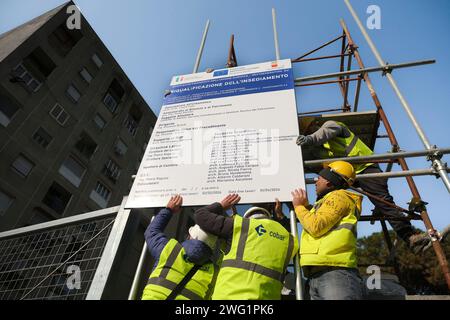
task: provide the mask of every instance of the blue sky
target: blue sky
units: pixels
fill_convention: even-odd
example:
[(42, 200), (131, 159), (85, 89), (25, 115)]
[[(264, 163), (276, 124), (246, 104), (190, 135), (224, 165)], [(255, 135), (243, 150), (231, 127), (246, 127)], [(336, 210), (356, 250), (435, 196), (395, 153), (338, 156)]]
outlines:
[[(281, 58), (295, 58), (341, 34), (339, 19), (345, 20), (367, 66), (377, 66), (376, 62), (342, 0), (321, 0), (309, 1), (231, 0), (225, 1), (209, 0), (173, 1), (131, 0), (126, 2), (117, 0), (75, 0), (84, 15), (156, 114), (160, 111), (163, 92), (173, 75), (191, 73), (205, 24), (207, 19), (212, 20), (199, 72), (209, 67), (222, 69), (226, 63), (230, 35), (235, 33), (235, 46), (238, 63), (242, 65), (274, 60), (275, 54), (272, 29), (271, 8), (277, 9), (278, 28)], [(450, 2), (446, 0), (423, 1), (419, 0), (353, 0), (352, 4), (363, 22), (369, 17), (365, 10), (370, 4), (378, 5), (381, 10), (381, 30), (368, 30), (384, 59), (391, 64), (424, 59), (437, 59), (437, 64), (395, 71), (394, 76), (432, 144), (449, 148), (450, 88)], [(409, 151), (423, 149), (422, 144), (386, 79), (372, 73), (372, 81), (402, 149)], [(0, 0), (0, 33), (7, 31), (65, 2), (60, 0)], [(416, 177), (416, 181), (424, 201), (429, 202), (428, 210), (435, 227), (440, 229), (450, 223), (450, 196), (441, 182), (433, 177)], [(297, 107), (301, 112), (339, 106), (340, 94), (336, 85), (297, 89)], [(337, 71), (338, 61), (302, 63), (295, 68), (296, 77)], [(389, 183), (391, 192), (399, 205), (406, 207), (411, 195), (404, 179), (391, 179)], [(363, 84), (359, 110), (367, 110), (375, 108), (366, 88)], [(359, 223), (359, 234), (364, 236), (380, 229), (379, 225), (372, 226), (367, 223)], [(411, 169), (428, 168), (430, 163), (423, 159), (407, 160)], [(388, 141), (379, 139), (374, 150), (379, 153), (390, 151)], [(324, 55), (337, 53), (338, 46), (322, 52)], [(364, 213), (368, 213), (372, 206), (366, 198)], [(417, 227), (423, 228), (422, 222), (414, 222)], [(311, 202), (314, 192), (309, 189)], [(380, 128), (379, 133), (384, 134), (384, 128)]]

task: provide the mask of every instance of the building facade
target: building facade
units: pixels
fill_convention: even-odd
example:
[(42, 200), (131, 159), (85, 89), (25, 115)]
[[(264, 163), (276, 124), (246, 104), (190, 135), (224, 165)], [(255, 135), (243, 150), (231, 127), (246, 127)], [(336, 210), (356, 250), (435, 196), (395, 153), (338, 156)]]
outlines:
[(156, 120), (155, 115), (108, 50), (81, 14), (81, 29), (68, 30), (66, 23), (69, 16), (65, 9), (74, 3), (68, 2), (0, 36), (0, 231), (7, 230), (118, 205), (131, 188), (133, 176), (137, 171)]

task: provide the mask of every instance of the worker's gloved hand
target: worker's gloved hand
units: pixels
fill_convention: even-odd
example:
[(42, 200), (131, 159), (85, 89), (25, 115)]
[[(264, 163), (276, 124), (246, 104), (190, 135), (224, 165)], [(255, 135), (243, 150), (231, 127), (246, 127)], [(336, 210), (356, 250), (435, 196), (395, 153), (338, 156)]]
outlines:
[(312, 138), (310, 136), (300, 135), (299, 135), (296, 141), (296, 144), (299, 146), (308, 146), (312, 145)]

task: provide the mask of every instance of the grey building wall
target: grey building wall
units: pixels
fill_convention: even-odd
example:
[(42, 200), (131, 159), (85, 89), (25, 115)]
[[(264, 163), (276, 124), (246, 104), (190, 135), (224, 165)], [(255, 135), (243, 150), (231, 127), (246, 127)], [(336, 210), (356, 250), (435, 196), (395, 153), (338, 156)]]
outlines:
[[(120, 204), (122, 197), (128, 193), (132, 183), (131, 176), (136, 173), (156, 118), (150, 108), (85, 19), (81, 20), (81, 30), (74, 32), (66, 31), (79, 39), (66, 55), (61, 54), (66, 46), (59, 46), (54, 33), (67, 20), (66, 6), (74, 4), (70, 2), (0, 36), (0, 44), (3, 48), (0, 53), (0, 103), (14, 106), (18, 109), (10, 117), (8, 125), (0, 125), (0, 230), (6, 230), (46, 220), (68, 216)], [(42, 84), (36, 92), (28, 90), (14, 69), (20, 62), (37, 56), (52, 71), (41, 79)], [(78, 187), (58, 172), (69, 156), (80, 166), (86, 168)], [(114, 113), (102, 102), (114, 79), (120, 84), (123, 94)], [(49, 189), (56, 183), (70, 194), (70, 198), (64, 210), (54, 210), (54, 201), (58, 201), (58, 191), (49, 198)], [(89, 159), (74, 147), (79, 141), (81, 135), (88, 135), (98, 147)], [(20, 175), (11, 166), (21, 154), (35, 165), (26, 178)], [(97, 182), (101, 182), (110, 192), (109, 200), (102, 205), (90, 198), (91, 192), (96, 188)], [(119, 166), (121, 173), (116, 182), (107, 177), (111, 172), (104, 172), (105, 165), (110, 158)], [(62, 126), (50, 114), (57, 102), (70, 117)], [(45, 148), (32, 138), (40, 127), (53, 137), (51, 141)], [(131, 128), (137, 130), (133, 136), (127, 128), (130, 111), (141, 116), (138, 123), (132, 122)], [(126, 154), (121, 156), (115, 152), (115, 146), (119, 138), (128, 146)], [(75, 102), (66, 92), (69, 85), (75, 85), (81, 97)], [(90, 84), (80, 76), (81, 68), (87, 68), (92, 77)], [(97, 114), (107, 122), (102, 130), (93, 122)], [(104, 62), (99, 69), (91, 59), (94, 53)], [(21, 43), (14, 43), (14, 38)]]

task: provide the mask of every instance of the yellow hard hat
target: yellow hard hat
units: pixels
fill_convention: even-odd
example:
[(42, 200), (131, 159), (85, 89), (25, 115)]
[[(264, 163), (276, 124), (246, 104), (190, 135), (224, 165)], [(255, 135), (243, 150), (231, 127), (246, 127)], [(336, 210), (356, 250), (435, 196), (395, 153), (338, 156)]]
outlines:
[(344, 161), (335, 161), (328, 164), (327, 163), (327, 167), (333, 172), (337, 174), (346, 181), (349, 186), (350, 186), (354, 183), (356, 176), (356, 174), (353, 165), (348, 162)]

